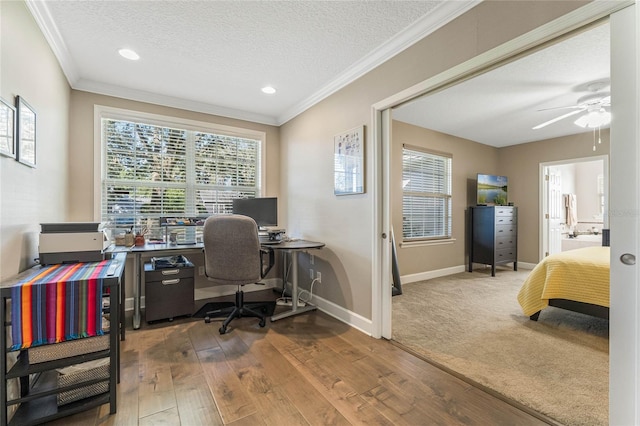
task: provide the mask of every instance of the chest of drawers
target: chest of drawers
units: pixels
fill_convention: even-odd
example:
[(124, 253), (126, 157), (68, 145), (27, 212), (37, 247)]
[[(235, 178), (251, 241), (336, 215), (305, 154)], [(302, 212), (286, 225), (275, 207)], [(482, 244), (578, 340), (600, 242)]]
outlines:
[(495, 267), (502, 264), (513, 263), (514, 270), (517, 270), (517, 241), (518, 227), (517, 208), (512, 206), (475, 206), (470, 208), (470, 219), (469, 272), (473, 272), (473, 263), (491, 265), (491, 274), (495, 277)]

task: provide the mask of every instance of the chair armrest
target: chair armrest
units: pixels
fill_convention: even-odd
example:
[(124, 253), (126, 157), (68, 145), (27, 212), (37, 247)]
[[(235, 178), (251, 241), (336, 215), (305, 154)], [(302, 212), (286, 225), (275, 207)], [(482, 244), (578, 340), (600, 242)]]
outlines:
[[(260, 250), (261, 272), (261, 278), (267, 277), (266, 276), (272, 268), (275, 262), (274, 250), (273, 249), (261, 247)], [(268, 256), (268, 262), (269, 263), (265, 264), (265, 256)]]

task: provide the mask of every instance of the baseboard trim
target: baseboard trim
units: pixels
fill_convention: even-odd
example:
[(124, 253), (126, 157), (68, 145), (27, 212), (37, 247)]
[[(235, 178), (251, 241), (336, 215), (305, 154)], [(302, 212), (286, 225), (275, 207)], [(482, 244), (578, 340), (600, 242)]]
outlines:
[(354, 328), (370, 336), (372, 335), (372, 321), (360, 315), (346, 309), (334, 303), (315, 295), (311, 298), (311, 303), (317, 307), (321, 311)]
[(465, 264), (457, 266), (419, 273), (401, 276), (401, 283), (404, 284), (427, 280), (441, 277), (455, 274), (466, 271)]

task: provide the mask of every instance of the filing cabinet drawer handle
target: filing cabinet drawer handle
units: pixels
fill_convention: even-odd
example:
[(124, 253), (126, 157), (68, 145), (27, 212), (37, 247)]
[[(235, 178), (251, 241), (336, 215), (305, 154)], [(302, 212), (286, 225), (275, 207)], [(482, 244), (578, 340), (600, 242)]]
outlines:
[(180, 279), (172, 279), (170, 280), (162, 280), (162, 285), (171, 285), (178, 284), (180, 281)]
[(174, 275), (179, 273), (181, 271), (178, 269), (174, 269), (172, 270), (162, 270), (162, 275)]

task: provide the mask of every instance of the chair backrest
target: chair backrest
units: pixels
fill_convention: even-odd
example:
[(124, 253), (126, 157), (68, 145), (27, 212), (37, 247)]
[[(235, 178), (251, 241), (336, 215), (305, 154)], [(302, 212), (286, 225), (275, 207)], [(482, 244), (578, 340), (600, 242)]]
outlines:
[(261, 269), (260, 246), (256, 222), (250, 217), (239, 215), (216, 215), (208, 217), (204, 225), (203, 232), (205, 267), (205, 273), (210, 281), (220, 285), (241, 285), (259, 282), (261, 278)]

